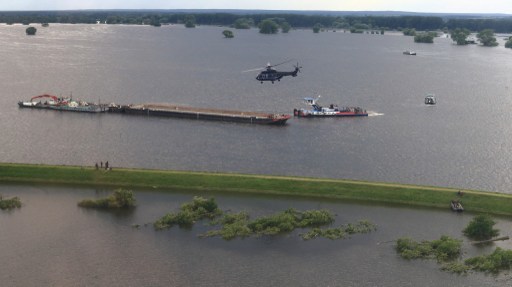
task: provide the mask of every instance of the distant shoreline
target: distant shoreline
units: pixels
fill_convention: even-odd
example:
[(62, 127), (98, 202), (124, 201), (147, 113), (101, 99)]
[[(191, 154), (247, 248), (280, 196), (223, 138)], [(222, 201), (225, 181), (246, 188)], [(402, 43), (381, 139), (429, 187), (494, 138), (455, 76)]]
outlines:
[(29, 164), (0, 163), (0, 184), (11, 183), (40, 184), (57, 184), (71, 186), (100, 186), (134, 188), (151, 188), (162, 191), (177, 190), (190, 192), (199, 191), (221, 191), (252, 194), (267, 194), (356, 201), (383, 204), (395, 204), (404, 206), (437, 208), (449, 211), (450, 200), (460, 199), (466, 211), (473, 212), (482, 212), (497, 215), (512, 216), (512, 195), (500, 193), (469, 190), (463, 190), (463, 194), (460, 198), (457, 193), (460, 189), (387, 183), (300, 177), (294, 177), (224, 173), (136, 169), (119, 168), (115, 167), (111, 170), (100, 169), (96, 171), (95, 167), (64, 166)]

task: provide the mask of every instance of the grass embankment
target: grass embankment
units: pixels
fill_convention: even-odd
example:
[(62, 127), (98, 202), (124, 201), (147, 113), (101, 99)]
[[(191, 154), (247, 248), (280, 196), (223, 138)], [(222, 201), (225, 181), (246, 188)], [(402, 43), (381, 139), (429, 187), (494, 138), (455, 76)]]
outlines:
[[(441, 208), (448, 209), (450, 201), (455, 198), (458, 189), (357, 181), (292, 177), (269, 176), (195, 172), (132, 169), (115, 168), (111, 171), (97, 170), (91, 167), (58, 166), (19, 164), (10, 164), (2, 163), (0, 167), (0, 182), (41, 183), (79, 185), (98, 185), (131, 188), (152, 188), (197, 191), (222, 191), (264, 194), (274, 194), (350, 200)], [(464, 194), (461, 200), (466, 211), (481, 212), (512, 216), (512, 195), (508, 194), (464, 190)]]

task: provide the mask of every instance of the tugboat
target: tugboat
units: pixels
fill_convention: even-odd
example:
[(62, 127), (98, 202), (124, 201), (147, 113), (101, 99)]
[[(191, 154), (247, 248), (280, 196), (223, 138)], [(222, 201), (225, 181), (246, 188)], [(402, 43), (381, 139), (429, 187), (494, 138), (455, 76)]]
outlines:
[[(106, 112), (107, 110), (106, 105), (98, 104), (91, 103), (83, 101), (75, 101), (71, 98), (60, 98), (56, 96), (46, 94), (42, 94), (44, 95), (35, 96), (30, 99), (30, 101), (22, 101), (18, 102), (19, 107), (22, 108), (49, 109), (53, 110), (82, 112), (93, 113)], [(44, 102), (40, 101), (34, 101), (38, 99), (46, 99)]]
[(432, 94), (428, 94), (425, 98), (425, 104), (428, 105), (436, 105), (436, 99), (434, 95)]
[(313, 109), (294, 109), (294, 116), (303, 117), (355, 117), (368, 116), (367, 111), (359, 107), (338, 107), (337, 105), (331, 104), (327, 107), (320, 106), (317, 102), (320, 97), (319, 95), (317, 99), (315, 99), (310, 97), (304, 98), (304, 103), (311, 106)]

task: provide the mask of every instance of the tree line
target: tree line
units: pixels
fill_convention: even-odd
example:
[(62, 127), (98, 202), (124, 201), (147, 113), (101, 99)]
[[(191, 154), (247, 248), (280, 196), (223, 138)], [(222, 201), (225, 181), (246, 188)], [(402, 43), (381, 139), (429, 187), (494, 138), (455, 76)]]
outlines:
[(425, 31), (432, 30), (441, 30), (463, 28), (473, 31), (480, 31), (486, 29), (491, 29), (498, 33), (512, 33), (512, 17), (508, 18), (451, 18), (447, 19), (433, 16), (343, 16), (312, 15), (290, 14), (248, 14), (244, 15), (225, 13), (189, 13), (157, 10), (153, 11), (135, 10), (124, 10), (92, 11), (8, 11), (0, 12), (0, 22), (9, 24), (20, 23), (26, 24), (33, 23), (58, 23), (91, 24), (99, 22), (110, 24), (130, 24), (159, 26), (161, 24), (185, 24), (187, 20), (193, 18), (196, 24), (203, 25), (218, 25), (229, 26), (234, 24), (237, 19), (242, 18), (251, 19), (255, 27), (268, 18), (281, 19), (292, 27), (311, 28), (318, 24), (325, 28), (349, 29), (353, 27), (367, 27), (371, 29), (399, 30), (407, 28)]

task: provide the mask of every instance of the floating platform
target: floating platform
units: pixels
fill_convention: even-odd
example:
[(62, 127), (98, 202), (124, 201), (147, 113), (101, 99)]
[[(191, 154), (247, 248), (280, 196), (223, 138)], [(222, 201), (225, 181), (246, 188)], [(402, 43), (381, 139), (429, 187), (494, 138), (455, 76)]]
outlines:
[(167, 104), (136, 104), (134, 105), (111, 105), (109, 108), (109, 112), (130, 114), (152, 116), (172, 117), (181, 118), (201, 120), (232, 122), (255, 124), (284, 125), (291, 116), (284, 114), (274, 114), (259, 112), (253, 112), (229, 110), (205, 108), (200, 108)]

